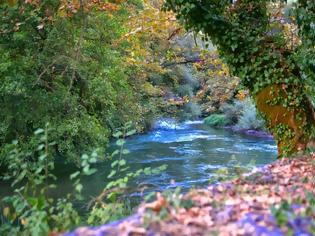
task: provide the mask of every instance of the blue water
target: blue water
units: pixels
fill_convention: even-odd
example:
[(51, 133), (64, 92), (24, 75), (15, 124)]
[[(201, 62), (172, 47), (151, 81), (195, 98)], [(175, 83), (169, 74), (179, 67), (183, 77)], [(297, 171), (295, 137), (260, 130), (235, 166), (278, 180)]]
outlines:
[[(254, 160), (256, 166), (262, 166), (275, 160), (277, 155), (277, 150), (274, 140), (266, 138), (261, 138), (253, 137), (237, 134), (227, 130), (210, 128), (202, 124), (202, 121), (189, 121), (178, 124), (174, 120), (165, 119), (157, 122), (154, 129), (146, 134), (136, 135), (126, 140), (126, 148), (130, 150), (130, 154), (125, 156), (129, 167), (129, 171), (134, 172), (141, 168), (150, 167), (154, 168), (166, 164), (168, 169), (159, 174), (147, 176), (142, 175), (132, 180), (129, 184), (129, 196), (137, 196), (141, 195), (140, 187), (147, 186), (146, 191), (162, 191), (169, 188), (180, 187), (184, 190), (194, 187), (202, 187), (208, 185), (210, 181), (217, 177), (217, 171), (224, 167), (228, 168), (232, 175), (235, 165), (245, 166)], [(109, 173), (111, 169), (110, 162), (106, 162), (97, 164), (97, 173), (82, 180), (84, 187), (84, 194), (88, 197), (97, 196), (106, 185), (108, 181), (106, 177)], [(57, 197), (60, 197), (73, 190), (69, 175), (75, 171), (74, 167), (64, 164), (61, 166), (56, 165), (56, 175), (58, 176), (57, 191), (51, 194)], [(10, 192), (9, 185), (2, 184), (2, 190), (0, 195)]]
[(225, 166), (232, 173), (236, 165), (244, 166), (254, 161), (257, 168), (275, 160), (277, 155), (277, 149), (274, 140), (266, 138), (261, 138), (253, 137), (237, 134), (226, 130), (209, 128), (200, 121), (189, 121), (184, 123), (178, 124), (170, 120), (161, 120), (156, 125), (154, 130), (144, 135), (135, 136), (127, 141), (127, 148), (132, 152), (126, 157), (131, 167), (134, 171), (139, 168), (150, 167), (154, 168), (165, 163), (168, 167), (166, 171), (156, 176), (142, 176), (131, 183), (135, 186), (141, 184), (142, 182), (154, 185), (156, 190), (160, 191), (172, 187), (181, 186), (184, 190), (193, 187), (199, 187), (207, 185), (212, 178), (216, 177), (216, 171)]

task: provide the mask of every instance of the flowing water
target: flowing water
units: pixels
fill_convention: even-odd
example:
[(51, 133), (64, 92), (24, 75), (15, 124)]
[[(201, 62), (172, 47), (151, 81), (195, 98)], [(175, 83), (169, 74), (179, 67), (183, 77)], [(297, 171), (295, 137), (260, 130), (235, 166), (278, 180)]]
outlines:
[[(168, 166), (166, 171), (157, 175), (146, 176), (142, 175), (130, 182), (132, 195), (139, 195), (138, 186), (145, 184), (149, 186), (149, 190), (161, 191), (173, 187), (180, 187), (185, 190), (192, 187), (201, 187), (207, 185), (211, 179), (215, 177), (217, 170), (223, 167), (233, 170), (233, 167), (238, 164), (244, 166), (255, 160), (255, 166), (262, 166), (275, 160), (277, 153), (275, 142), (271, 139), (253, 137), (237, 134), (227, 130), (210, 128), (204, 125), (199, 121), (190, 121), (178, 124), (172, 120), (166, 119), (158, 121), (153, 130), (145, 134), (134, 136), (126, 140), (126, 147), (131, 152), (125, 157), (130, 167), (130, 171), (135, 171), (141, 168), (150, 167), (154, 168), (165, 164)], [(88, 196), (97, 196), (106, 184), (106, 177), (110, 171), (110, 167), (109, 163), (101, 163), (97, 165), (98, 173), (83, 179), (84, 187), (84, 194)], [(75, 171), (68, 165), (57, 166), (58, 186), (58, 192), (53, 194), (57, 196), (62, 196), (73, 188), (69, 178), (69, 174)], [(7, 193), (5, 185), (1, 184), (2, 192), (0, 195)]]
[(133, 170), (145, 167), (157, 167), (163, 164), (168, 166), (166, 171), (156, 176), (143, 176), (134, 182), (135, 185), (142, 182), (150, 184), (160, 191), (172, 187), (180, 187), (183, 189), (208, 185), (210, 180), (217, 175), (218, 170), (225, 167), (232, 171), (236, 165), (244, 166), (254, 161), (256, 167), (262, 166), (275, 160), (277, 155), (277, 149), (274, 140), (266, 138), (261, 138), (253, 137), (237, 134), (227, 130), (209, 128), (200, 121), (189, 121), (184, 123), (178, 124), (171, 120), (160, 120), (156, 125), (155, 129), (147, 134), (133, 137), (127, 141), (127, 147), (131, 152), (127, 158)]

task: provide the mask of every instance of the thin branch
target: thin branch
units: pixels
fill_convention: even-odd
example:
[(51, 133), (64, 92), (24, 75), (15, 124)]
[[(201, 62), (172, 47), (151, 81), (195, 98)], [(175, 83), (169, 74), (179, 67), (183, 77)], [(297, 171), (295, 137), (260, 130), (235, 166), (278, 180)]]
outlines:
[(170, 35), (167, 40), (169, 41), (170, 40), (178, 34), (179, 34), (179, 33), (181, 30), (181, 28), (178, 28), (174, 30)]
[(192, 58), (194, 59), (186, 59), (185, 61), (181, 61), (177, 62), (176, 61), (172, 62), (165, 62), (160, 65), (161, 66), (164, 68), (169, 67), (170, 67), (183, 64), (188, 64), (193, 63), (206, 61), (202, 59), (198, 59)]

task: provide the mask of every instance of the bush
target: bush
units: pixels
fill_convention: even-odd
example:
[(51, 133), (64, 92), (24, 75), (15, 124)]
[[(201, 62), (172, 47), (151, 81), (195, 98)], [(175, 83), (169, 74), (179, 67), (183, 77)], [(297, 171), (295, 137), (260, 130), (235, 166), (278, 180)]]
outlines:
[(227, 125), (227, 123), (228, 123), (225, 115), (223, 114), (214, 114), (204, 119), (204, 123), (209, 126), (214, 127), (218, 127)]
[(205, 123), (210, 126), (216, 126), (233, 125), (238, 129), (242, 129), (246, 130), (250, 129), (259, 130), (265, 130), (265, 124), (263, 120), (257, 115), (257, 111), (255, 106), (251, 99), (247, 98), (246, 100), (240, 101), (238, 100), (231, 103), (227, 103), (223, 105), (220, 110), (223, 114), (218, 114), (212, 115), (205, 119)]
[(246, 129), (263, 130), (265, 127), (264, 121), (259, 117), (258, 118), (257, 113), (255, 105), (252, 103), (247, 103), (242, 112), (242, 114), (239, 118), (238, 123), (237, 121), (236, 127), (240, 129)]
[(189, 102), (183, 106), (182, 114), (180, 116), (181, 119), (186, 120), (191, 120), (196, 119), (201, 116), (201, 110), (199, 105), (193, 102)]
[(193, 89), (190, 84), (186, 84), (178, 86), (177, 91), (176, 91), (179, 96), (182, 97), (187, 96), (192, 97), (193, 95)]
[(237, 124), (239, 119), (242, 114), (244, 109), (245, 109), (245, 103), (241, 101), (235, 101), (231, 103), (227, 103), (223, 104), (221, 108), (219, 109), (221, 113), (223, 113), (226, 117), (227, 122), (229, 125), (233, 125)]

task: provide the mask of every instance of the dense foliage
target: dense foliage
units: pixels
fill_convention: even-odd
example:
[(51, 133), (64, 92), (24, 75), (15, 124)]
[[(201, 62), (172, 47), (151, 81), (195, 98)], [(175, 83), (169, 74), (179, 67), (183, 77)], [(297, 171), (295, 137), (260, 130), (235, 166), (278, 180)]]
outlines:
[[(1, 105), (0, 126), (0, 178), (11, 183), (12, 195), (2, 198), (0, 206), (0, 234), (46, 235), (50, 231), (65, 231), (81, 224), (102, 224), (131, 212), (121, 195), (126, 191), (129, 179), (141, 175), (153, 174), (163, 170), (164, 166), (155, 170), (144, 168), (135, 173), (130, 173), (123, 155), (129, 153), (124, 147), (123, 137), (148, 129), (155, 118), (165, 113), (170, 116), (181, 116), (185, 119), (194, 118), (201, 114), (194, 97), (198, 91), (204, 89), (197, 79), (206, 73), (197, 69), (199, 50), (190, 34), (184, 35), (173, 14), (159, 11), (162, 1), (112, 1), (108, 2), (88, 1), (68, 1), (51, 0), (47, 1), (16, 1), (0, 2), (0, 101)], [(81, 178), (95, 173), (95, 162), (104, 161), (111, 168), (104, 190), (90, 204), (89, 211), (79, 212), (73, 201), (80, 205), (83, 201)], [(55, 163), (66, 160), (75, 164), (77, 170), (70, 175), (73, 185), (68, 194), (60, 198), (51, 198), (50, 191), (59, 191), (59, 186), (55, 186)], [(119, 149), (110, 154), (104, 155), (108, 141), (112, 136), (119, 138), (117, 142)], [(134, 130), (128, 131), (124, 128), (118, 132), (114, 132), (122, 126), (130, 126), (132, 120)], [(204, 68), (208, 64), (203, 60)], [(178, 36), (183, 37), (177, 42)]]
[[(58, 141), (54, 148), (55, 154), (73, 161), (83, 153), (97, 147), (103, 152), (113, 131), (128, 121), (133, 121), (138, 131), (142, 131), (151, 127), (154, 119), (164, 113), (184, 119), (191, 119), (215, 111), (224, 102), (232, 97), (236, 85), (235, 78), (230, 83), (228, 72), (214, 53), (205, 50), (205, 45), (190, 32), (184, 33), (173, 14), (159, 11), (163, 1), (113, 1), (109, 3), (95, 2), (67, 2), (56, 1), (10, 1), (1, 3), (0, 49), (1, 53), (0, 69), (1, 83), (0, 96), (1, 100), (0, 145), (0, 162), (4, 162), (7, 155), (6, 145), (16, 140), (27, 149), (32, 150), (35, 144), (32, 140), (32, 131), (50, 122), (51, 128), (50, 136)], [(221, 78), (226, 81), (226, 86), (220, 83)]]
[(55, 151), (58, 154), (72, 158), (93, 147), (101, 147), (105, 148), (110, 131), (121, 125), (128, 120), (137, 120), (141, 112), (137, 104), (137, 99), (125, 73), (126, 69), (123, 59), (127, 43), (113, 44), (127, 31), (122, 24), (127, 18), (126, 10), (122, 8), (117, 12), (113, 13), (115, 17), (108, 12), (99, 12), (93, 8), (88, 12), (79, 9), (80, 12), (70, 17), (62, 16), (60, 1), (49, 1), (21, 3), (10, 6), (5, 3), (1, 5), (0, 47), (1, 55), (0, 69), (1, 83), (1, 133), (0, 145), (2, 146), (14, 139), (24, 142), (28, 142), (33, 130), (39, 127), (43, 127), (48, 121), (52, 126), (51, 138), (59, 141)]
[[(256, 117), (256, 109), (249, 100), (231, 102), (235, 97), (244, 100), (247, 88), (255, 100), (258, 109), (278, 141), (280, 154), (291, 153), (306, 147), (308, 141), (315, 136), (313, 110), (315, 94), (314, 53), (314, 2), (300, 0), (289, 17), (289, 5), (263, 0), (218, 1), (214, 0), (168, 0), (165, 8), (178, 12), (178, 18), (194, 31), (184, 31), (172, 12), (164, 12), (160, 10), (164, 0), (143, 1), (139, 0), (82, 1), (46, 0), (11, 0), (0, 2), (0, 179), (11, 183), (12, 194), (0, 200), (0, 235), (46, 235), (50, 232), (63, 232), (83, 224), (96, 225), (120, 218), (131, 212), (125, 197), (130, 179), (143, 175), (157, 174), (167, 168), (163, 166), (153, 169), (145, 167), (131, 174), (124, 156), (130, 152), (124, 147), (126, 137), (149, 129), (156, 118), (165, 114), (180, 119), (191, 119), (204, 115), (213, 114), (205, 120), (211, 126), (235, 125), (242, 129), (261, 129), (265, 124)], [(84, 214), (75, 206), (82, 204), (83, 199), (81, 178), (96, 173), (96, 164), (102, 161), (111, 168), (105, 179), (106, 183), (101, 193), (91, 200)], [(75, 164), (75, 170), (69, 177), (74, 183), (68, 194), (60, 198), (52, 198), (50, 194), (56, 187), (55, 165), (60, 159)], [(117, 150), (105, 155), (110, 138), (116, 138)], [(215, 48), (199, 39), (201, 34), (207, 42), (208, 36), (217, 47), (222, 59), (218, 58)]]
[(313, 45), (314, 1), (298, 1), (294, 6), (288, 5), (283, 1), (255, 0), (241, 0), (235, 1), (225, 0), (221, 1), (209, 0), (200, 1), (194, 0), (185, 1), (177, 0), (167, 0), (166, 9), (175, 11), (180, 19), (187, 27), (191, 28), (197, 32), (202, 31), (218, 48), (220, 54), (229, 67), (231, 74), (239, 77), (243, 85), (250, 90), (251, 95), (255, 98), (257, 107), (266, 121), (269, 129), (274, 135), (277, 141), (280, 155), (285, 155), (305, 149), (312, 136), (315, 122), (313, 106), (310, 102), (314, 96), (313, 89), (314, 85), (313, 64)]
[(169, 39), (178, 26), (175, 20), (167, 21), (174, 16), (159, 11), (159, 6), (149, 2), (135, 1), (114, 1), (110, 3), (92, 2), (67, 2), (53, 1), (2, 2), (0, 10), (1, 19), (0, 34), (0, 75), (1, 79), (0, 94), (1, 103), (0, 142), (2, 161), (7, 154), (5, 146), (13, 140), (17, 140), (29, 150), (35, 147), (31, 137), (33, 131), (49, 122), (51, 126), (50, 136), (59, 142), (54, 147), (55, 154), (73, 160), (83, 153), (96, 147), (104, 150), (113, 131), (128, 121), (133, 121), (138, 131), (150, 128), (152, 121), (163, 112), (174, 112), (168, 106), (163, 97), (166, 91), (171, 91), (177, 83), (176, 78), (172, 79), (163, 67), (163, 62), (170, 58), (166, 55), (172, 51)]

